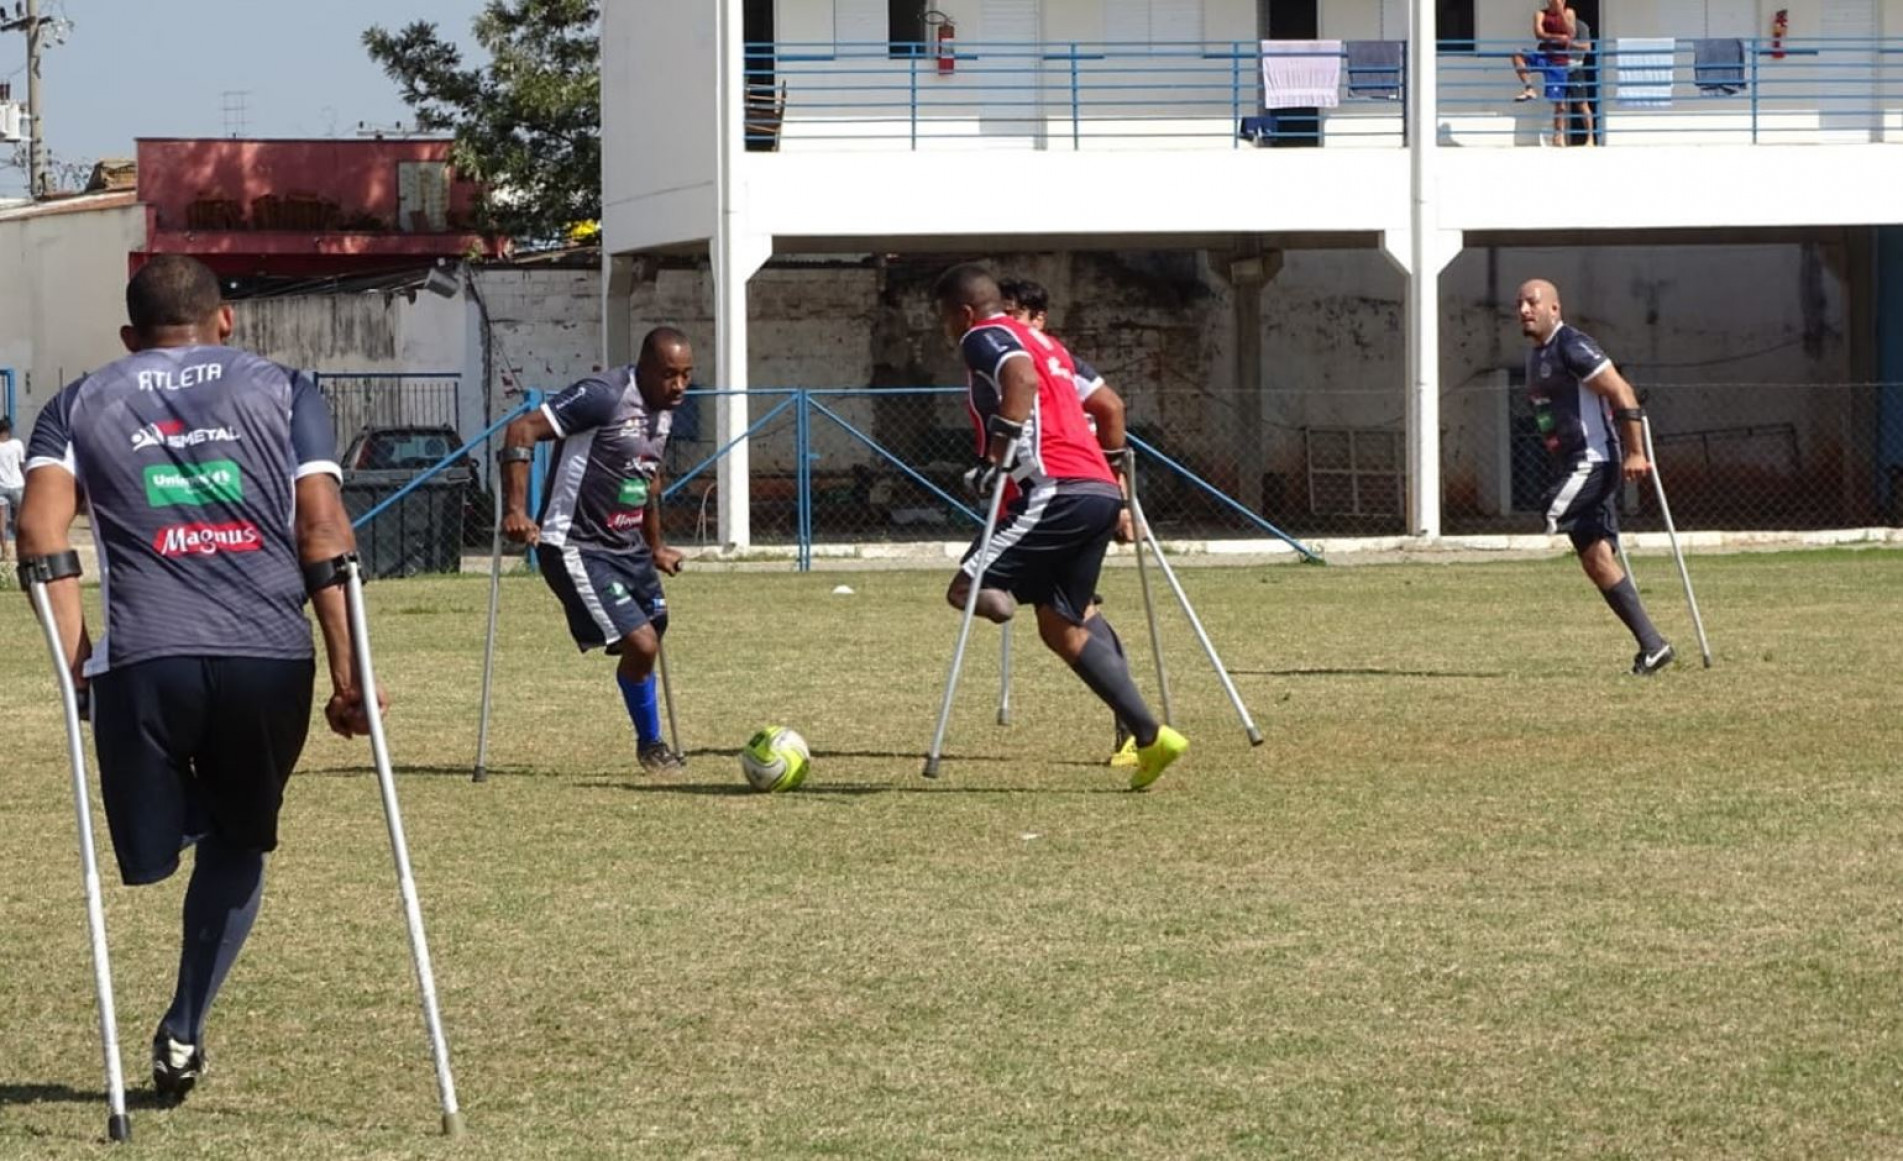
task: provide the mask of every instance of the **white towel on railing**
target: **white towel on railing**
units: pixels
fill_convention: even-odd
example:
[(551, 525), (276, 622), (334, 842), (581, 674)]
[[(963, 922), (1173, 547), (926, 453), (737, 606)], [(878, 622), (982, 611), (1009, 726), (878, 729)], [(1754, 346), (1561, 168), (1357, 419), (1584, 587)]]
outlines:
[(1674, 56), (1676, 49), (1676, 38), (1644, 38), (1622, 37), (1614, 40), (1614, 57), (1616, 64), (1616, 96), (1618, 104), (1628, 107), (1668, 108), (1672, 102)]
[(1342, 42), (1338, 40), (1263, 40), (1261, 44), (1264, 105), (1265, 109), (1338, 107), (1342, 60)]

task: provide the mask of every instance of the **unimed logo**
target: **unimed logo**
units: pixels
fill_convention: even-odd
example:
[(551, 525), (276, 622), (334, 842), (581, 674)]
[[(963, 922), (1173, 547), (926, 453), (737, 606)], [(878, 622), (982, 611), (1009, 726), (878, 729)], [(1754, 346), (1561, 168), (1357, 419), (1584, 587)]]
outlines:
[(200, 506), (214, 502), (240, 502), (243, 497), (242, 472), (234, 460), (215, 460), (197, 464), (155, 465), (144, 468), (143, 477), (148, 503), (151, 507)]
[(256, 525), (248, 521), (216, 524), (206, 523), (181, 524), (163, 528), (154, 536), (153, 547), (161, 556), (171, 557), (257, 551), (261, 548), (261, 535)]

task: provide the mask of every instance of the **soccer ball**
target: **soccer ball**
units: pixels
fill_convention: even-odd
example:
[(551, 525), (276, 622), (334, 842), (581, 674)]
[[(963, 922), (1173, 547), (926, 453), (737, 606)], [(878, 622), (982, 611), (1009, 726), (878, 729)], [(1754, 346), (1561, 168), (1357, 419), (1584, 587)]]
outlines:
[(804, 780), (810, 768), (810, 751), (804, 738), (793, 729), (781, 726), (767, 726), (756, 732), (743, 749), (740, 756), (741, 767), (748, 782), (755, 790), (766, 792), (781, 792), (796, 789)]

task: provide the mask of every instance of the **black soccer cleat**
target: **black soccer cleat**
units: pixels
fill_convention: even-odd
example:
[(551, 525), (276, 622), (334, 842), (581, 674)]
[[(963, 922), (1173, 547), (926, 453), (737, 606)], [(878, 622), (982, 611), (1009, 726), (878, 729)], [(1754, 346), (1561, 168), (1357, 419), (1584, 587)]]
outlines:
[(637, 757), (643, 771), (655, 774), (671, 774), (680, 773), (684, 768), (684, 760), (665, 743), (657, 742), (640, 748)]
[(1631, 671), (1634, 676), (1650, 677), (1675, 661), (1675, 651), (1669, 642), (1662, 644), (1658, 650), (1649, 654), (1642, 649), (1636, 654)]
[(202, 1046), (180, 1043), (161, 1031), (153, 1046), (152, 1073), (154, 1089), (161, 1095), (176, 1100), (182, 1100), (190, 1093), (207, 1070), (207, 1062)]

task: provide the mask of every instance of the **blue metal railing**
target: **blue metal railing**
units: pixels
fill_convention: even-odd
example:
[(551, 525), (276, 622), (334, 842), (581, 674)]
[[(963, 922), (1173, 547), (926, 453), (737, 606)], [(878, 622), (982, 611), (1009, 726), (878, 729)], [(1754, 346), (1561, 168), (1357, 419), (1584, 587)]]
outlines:
[[(1069, 151), (1138, 141), (1156, 147), (1238, 148), (1242, 145), (1404, 145), (1405, 41), (1337, 41), (1338, 51), (1279, 41), (1267, 54), (1258, 40), (1146, 44), (1072, 41), (996, 43), (959, 41), (947, 56), (933, 42), (875, 43), (791, 42), (748, 44), (748, 146), (757, 150), (922, 149), (987, 144)], [(1903, 128), (1903, 38), (1669, 38), (1604, 38), (1570, 51), (1574, 64), (1541, 69), (1530, 40), (1444, 41), (1438, 56), (1440, 136), (1459, 144), (1530, 143), (1551, 135), (1556, 103), (1566, 104), (1559, 126), (1583, 144), (1589, 114), (1594, 141), (1866, 141)], [(1298, 107), (1265, 108), (1270, 92), (1276, 104), (1309, 101)]]

